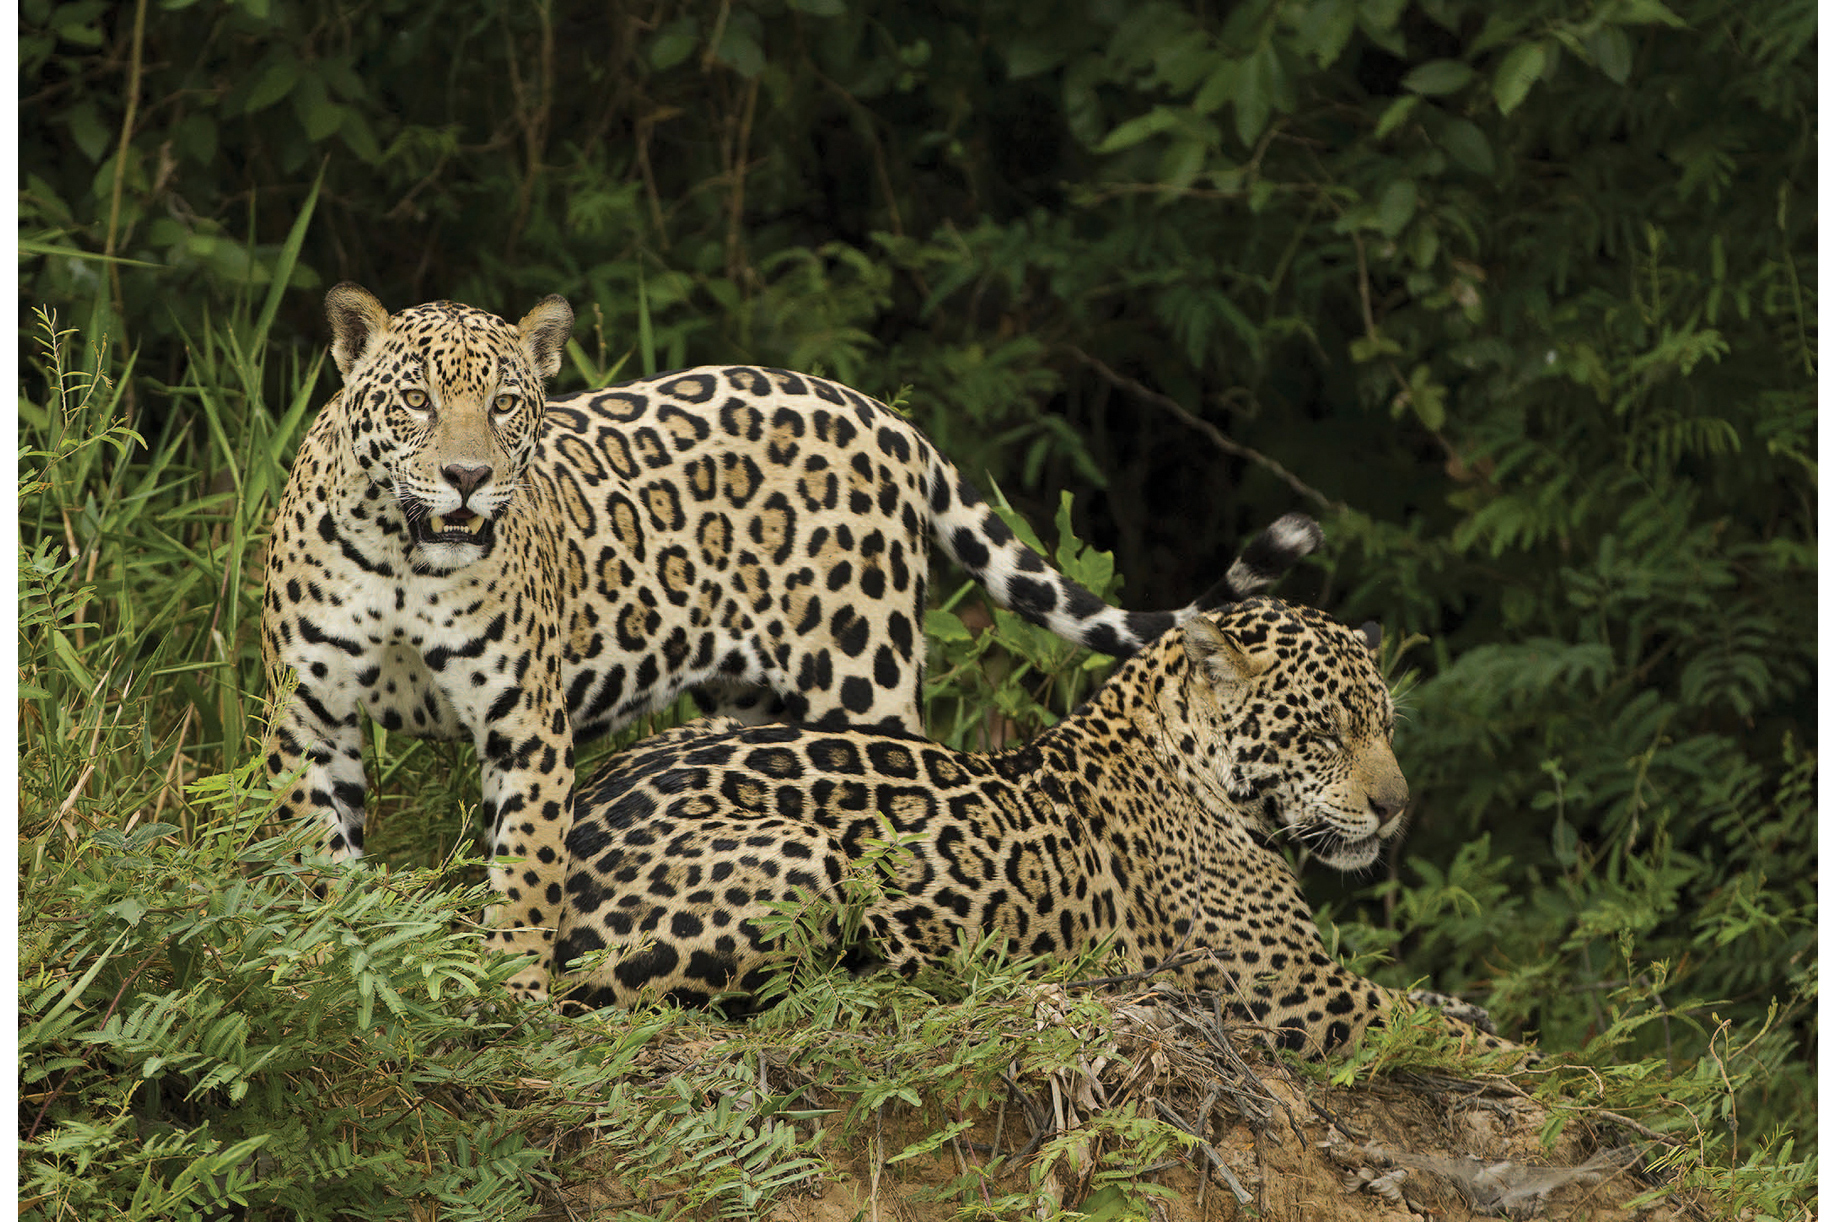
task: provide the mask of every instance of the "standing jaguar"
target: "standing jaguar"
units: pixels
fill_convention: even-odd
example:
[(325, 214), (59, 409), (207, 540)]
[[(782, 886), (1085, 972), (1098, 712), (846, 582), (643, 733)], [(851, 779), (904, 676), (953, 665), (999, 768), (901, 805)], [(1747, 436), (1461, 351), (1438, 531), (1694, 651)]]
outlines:
[[(1390, 745), (1395, 706), (1374, 662), (1377, 627), (1351, 630), (1312, 609), (1261, 597), (1189, 619), (1124, 662), (1086, 705), (1020, 748), (985, 756), (873, 731), (786, 726), (750, 727), (725, 717), (693, 723), (637, 744), (584, 785), (569, 838), (558, 965), (609, 950), (574, 976), (571, 999), (595, 1007), (662, 997), (691, 1005), (744, 1000), (785, 955), (757, 926), (776, 904), (834, 897), (874, 842), (900, 844), (883, 895), (867, 903), (868, 948), (835, 946), (837, 953), (911, 972), (985, 930), (1004, 934), (1019, 954), (1068, 956), (1109, 937), (1123, 960), (1148, 968), (1164, 962), (1177, 983), (1223, 993), (1237, 1015), (1269, 1027), (1279, 1045), (1328, 1053), (1383, 1020), (1405, 996), (1349, 973), (1328, 956), (1288, 863), (1270, 844), (1285, 835), (1341, 871), (1367, 868), (1400, 826), (1409, 792)], [(1406, 1000), (1439, 1005), (1454, 1029), (1496, 1049), (1483, 1009), (1420, 990)]]
[(1167, 614), (1120, 611), (1049, 567), (990, 511), (975, 488), (904, 418), (853, 390), (809, 376), (749, 367), (696, 368), (547, 403), (543, 385), (557, 370), (574, 318), (563, 298), (548, 296), (515, 326), (483, 310), (440, 301), (390, 315), (370, 292), (346, 282), (326, 296), (334, 361), (345, 383), (310, 426), (281, 498), (268, 553), (261, 633), (270, 694), (265, 756), (281, 819), (317, 819), (334, 858), (361, 854), (365, 782), (360, 714), (409, 736), (471, 739), (478, 749), (496, 903), (487, 918), (487, 944), (539, 957), (511, 986), (540, 996), (561, 895), (563, 842), (574, 818), (574, 745), (699, 687), (705, 707), (834, 727), (852, 723), (917, 734), (929, 536), (1000, 603), (1076, 643), (1123, 656), (1198, 609), (1263, 587), (1319, 541), (1312, 520), (1294, 514), (1196, 604)]

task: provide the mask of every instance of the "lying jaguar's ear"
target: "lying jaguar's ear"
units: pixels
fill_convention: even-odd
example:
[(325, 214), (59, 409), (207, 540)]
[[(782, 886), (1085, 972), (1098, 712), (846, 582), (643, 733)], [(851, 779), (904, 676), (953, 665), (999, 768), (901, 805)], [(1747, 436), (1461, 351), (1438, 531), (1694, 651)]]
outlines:
[(354, 282), (342, 282), (326, 293), (325, 308), (332, 336), (331, 354), (341, 375), (347, 379), (373, 344), (389, 327), (389, 315), (374, 295)]
[(1187, 621), (1184, 627), (1184, 643), (1189, 661), (1216, 689), (1225, 690), (1246, 684), (1268, 670), (1269, 661), (1254, 659), (1234, 640), (1207, 617), (1199, 615)]
[(1369, 650), (1374, 656), (1378, 654), (1382, 635), (1380, 625), (1374, 621), (1367, 621), (1362, 624), (1360, 629)]
[(518, 327), (524, 347), (538, 373), (545, 379), (552, 377), (560, 368), (562, 352), (571, 334), (575, 316), (568, 302), (561, 296), (551, 294), (540, 301), (521, 321)]

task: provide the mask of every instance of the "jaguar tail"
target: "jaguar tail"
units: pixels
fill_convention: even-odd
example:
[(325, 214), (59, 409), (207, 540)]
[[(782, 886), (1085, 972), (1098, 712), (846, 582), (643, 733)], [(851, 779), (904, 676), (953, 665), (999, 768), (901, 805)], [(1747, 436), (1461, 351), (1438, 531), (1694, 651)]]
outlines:
[(945, 553), (983, 585), (995, 603), (1075, 644), (1117, 657), (1129, 657), (1149, 641), (1201, 611), (1239, 601), (1270, 586), (1323, 541), (1319, 526), (1306, 514), (1290, 513), (1263, 530), (1246, 545), (1222, 580), (1189, 605), (1174, 611), (1144, 612), (1118, 608), (1052, 567), (1046, 559), (1016, 536), (968, 479), (934, 451), (928, 464), (926, 492), (933, 534)]

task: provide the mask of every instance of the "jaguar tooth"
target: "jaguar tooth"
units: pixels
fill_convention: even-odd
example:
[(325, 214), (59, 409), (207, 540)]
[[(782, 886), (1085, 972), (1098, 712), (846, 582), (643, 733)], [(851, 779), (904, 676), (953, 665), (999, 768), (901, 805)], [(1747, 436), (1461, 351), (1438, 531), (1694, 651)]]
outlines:
[(484, 528), (486, 521), (482, 516), (475, 515), (470, 519), (462, 524), (463, 528), (469, 532), (475, 534), (479, 533)]
[(430, 517), (429, 522), (430, 531), (433, 533), (440, 533), (446, 530), (447, 526), (443, 517), (436, 515)]

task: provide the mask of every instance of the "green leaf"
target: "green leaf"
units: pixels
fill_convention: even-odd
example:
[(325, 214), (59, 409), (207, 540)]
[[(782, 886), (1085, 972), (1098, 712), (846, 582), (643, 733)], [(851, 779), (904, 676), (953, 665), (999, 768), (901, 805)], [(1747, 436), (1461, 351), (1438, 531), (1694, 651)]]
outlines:
[(1162, 85), (1176, 95), (1183, 95), (1191, 92), (1221, 58), (1213, 48), (1211, 36), (1199, 30), (1191, 30), (1163, 46), (1155, 55), (1156, 72)]
[(1392, 133), (1407, 120), (1420, 101), (1420, 97), (1416, 95), (1404, 95), (1396, 98), (1387, 106), (1379, 120), (1374, 133), (1376, 138), (1381, 139)]
[(340, 104), (326, 101), (312, 107), (309, 112), (302, 120), (309, 139), (316, 143), (320, 142), (335, 134), (341, 129), (347, 108)]
[(1444, 126), (1439, 139), (1440, 146), (1459, 164), (1474, 173), (1489, 175), (1495, 171), (1494, 158), (1485, 135), (1474, 123), (1464, 119), (1452, 119)]
[(1239, 76), (1243, 70), (1243, 62), (1236, 59), (1224, 59), (1216, 65), (1193, 97), (1191, 104), (1193, 111), (1200, 115), (1211, 114), (1236, 93)]
[(96, 681), (94, 677), (78, 656), (75, 648), (63, 632), (54, 630), (51, 634), (51, 641), (54, 651), (66, 670), (86, 695), (96, 687)]
[(735, 21), (730, 21), (723, 33), (715, 56), (741, 75), (750, 78), (755, 77), (764, 69), (766, 59), (755, 35)]
[(78, 148), (91, 163), (99, 163), (109, 150), (113, 135), (102, 122), (97, 109), (93, 101), (85, 100), (70, 110), (64, 117), (71, 136)]
[(201, 166), (209, 166), (216, 162), (218, 150), (218, 127), (208, 115), (190, 115), (172, 129), (172, 137), (175, 147), (189, 160)]
[(1408, 7), (1408, 0), (1358, 0), (1358, 25), (1369, 39), (1380, 48), (1399, 58), (1408, 56), (1408, 50), (1399, 26), (1403, 10)]
[(1253, 146), (1267, 126), (1273, 100), (1275, 67), (1273, 46), (1265, 43), (1245, 64), (1238, 78), (1235, 102), (1235, 128), (1239, 139), (1246, 146)]
[(1132, 1200), (1122, 1188), (1112, 1184), (1091, 1192), (1078, 1207), (1081, 1214), (1093, 1222), (1119, 1222), (1119, 1220), (1140, 1216), (1135, 1212)]
[(103, 34), (96, 19), (100, 11), (97, 7), (87, 4), (69, 4), (58, 7), (51, 20), (52, 27), (63, 40), (84, 47), (100, 47), (103, 42)]
[(1380, 356), (1401, 354), (1403, 350), (1401, 344), (1388, 337), (1380, 335), (1374, 337), (1368, 336), (1353, 339), (1349, 345), (1349, 352), (1354, 363), (1366, 363)]
[(1182, 136), (1171, 143), (1160, 159), (1157, 177), (1161, 183), (1169, 186), (1182, 187), (1189, 185), (1204, 167), (1208, 150), (1207, 143), (1195, 136)]
[(1004, 53), (1009, 78), (1016, 80), (1025, 79), (1058, 68), (1066, 59), (1068, 47), (1061, 42), (1054, 42), (1039, 38), (1022, 38), (1008, 45)]
[(293, 109), (311, 141), (317, 144), (339, 131), (346, 108), (330, 100), (322, 79), (315, 75), (306, 75), (301, 77), (291, 95)]
[(1446, 390), (1445, 386), (1435, 381), (1427, 364), (1417, 365), (1411, 374), (1409, 389), (1406, 395), (1398, 395), (1399, 400), (1406, 397), (1408, 405), (1428, 429), (1438, 431), (1443, 427), (1446, 420), (1445, 408)]
[(1479, 34), (1468, 43), (1465, 49), (1466, 55), (1475, 57), (1515, 40), (1525, 28), (1527, 17), (1515, 6), (1501, 5), (1492, 7)]
[(1415, 227), (1406, 242), (1406, 250), (1411, 261), (1417, 267), (1425, 270), (1432, 266), (1439, 249), (1439, 237), (1431, 224), (1424, 224)]
[(1661, 24), (1680, 29), (1687, 28), (1687, 23), (1658, 0), (1617, 0), (1617, 3), (1608, 6), (1608, 19), (1630, 24)]
[(1548, 52), (1545, 44), (1539, 41), (1521, 44), (1511, 50), (1498, 69), (1493, 82), (1493, 95), (1502, 113), (1509, 114), (1524, 100), (1533, 84), (1543, 73)]
[(683, 18), (663, 28), (650, 42), (647, 53), (647, 57), (651, 67), (659, 71), (665, 71), (683, 62), (691, 56), (699, 42), (699, 33), (693, 18)]
[(1474, 72), (1470, 66), (1458, 60), (1446, 59), (1436, 59), (1420, 65), (1408, 73), (1402, 80), (1403, 88), (1420, 95), (1437, 96), (1452, 93), (1462, 88), (1472, 80)]
[(1630, 75), (1632, 59), (1630, 44), (1624, 30), (1616, 26), (1602, 26), (1586, 39), (1586, 48), (1594, 63), (1604, 75), (1617, 84), (1625, 84)]
[(368, 122), (356, 108), (346, 109), (340, 128), (340, 135), (345, 144), (365, 164), (373, 165), (382, 159), (382, 150)]
[(141, 899), (130, 897), (109, 906), (104, 910), (109, 914), (118, 917), (129, 926), (138, 925), (148, 910), (147, 904)]
[(1393, 238), (1399, 235), (1415, 213), (1418, 196), (1416, 183), (1410, 179), (1398, 179), (1388, 184), (1378, 203), (1376, 212), (1379, 230), (1387, 237)]
[(300, 66), (297, 60), (289, 56), (276, 60), (259, 79), (244, 103), (243, 110), (245, 114), (254, 113), (275, 103), (292, 91), (300, 76)]
[(841, 0), (786, 0), (789, 8), (815, 16), (829, 17), (843, 15), (847, 10)]
[(1113, 153), (1137, 144), (1178, 124), (1181, 117), (1177, 110), (1164, 106), (1156, 106), (1153, 110), (1125, 121), (1110, 132), (1098, 145), (1094, 151), (1100, 154)]
[(1300, 20), (1297, 31), (1304, 42), (1311, 41), (1306, 51), (1320, 69), (1327, 69), (1339, 58), (1358, 22), (1358, 7), (1354, 0), (1318, 0)]

